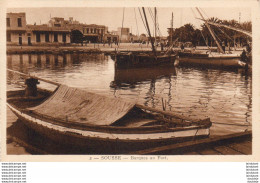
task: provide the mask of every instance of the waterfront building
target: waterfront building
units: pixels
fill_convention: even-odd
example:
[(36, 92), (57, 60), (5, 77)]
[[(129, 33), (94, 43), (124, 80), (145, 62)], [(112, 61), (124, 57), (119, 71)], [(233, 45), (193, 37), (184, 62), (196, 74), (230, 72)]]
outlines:
[(119, 37), (119, 40), (122, 42), (130, 42), (130, 29), (129, 28), (125, 28), (119, 27), (117, 32)]
[(105, 38), (106, 33), (107, 35), (108, 29), (106, 26), (102, 25), (90, 24), (88, 25), (86, 24), (81, 25), (83, 26), (83, 34), (84, 40), (86, 40), (93, 43), (101, 42), (106, 41)]
[(172, 28), (167, 28), (168, 36), (167, 38), (169, 43), (172, 43), (173, 39), (172, 41), (173, 38), (174, 28), (170, 27)]
[(26, 24), (26, 14), (24, 13), (7, 13), (6, 22), (6, 38), (7, 44), (13, 44), (22, 45), (23, 43), (27, 38), (26, 29), (27, 29)]
[[(91, 43), (99, 43), (103, 42), (114, 41), (114, 42), (119, 40), (119, 36), (113, 33), (108, 33), (108, 27), (103, 25), (91, 24), (87, 24), (79, 23), (79, 21), (73, 20), (73, 17), (70, 17), (68, 21), (61, 17), (52, 17), (47, 24), (37, 25), (30, 25), (26, 24), (26, 13), (7, 13), (6, 24), (7, 25), (6, 34), (7, 45), (63, 45), (73, 43), (84, 43), (82, 42)], [(125, 30), (122, 35), (126, 36), (125, 35)], [(130, 38), (123, 38), (128, 40)]]
[(130, 36), (130, 42), (135, 43), (140, 42), (140, 40), (139, 36), (135, 35), (131, 33), (130, 34), (129, 38)]
[(27, 25), (26, 22), (26, 14), (24, 13), (7, 13), (6, 23), (7, 27), (7, 31), (6, 36), (7, 34), (6, 42), (7, 40), (7, 45), (42, 45), (57, 44), (67, 44), (71, 42), (70, 39), (70, 29), (67, 28), (63, 26), (54, 25), (52, 26), (46, 24), (40, 25)]
[(139, 39), (140, 39), (141, 42), (147, 42), (148, 41), (148, 37), (144, 34), (141, 34)]
[(69, 29), (71, 32), (71, 43), (91, 42), (92, 43), (102, 42), (104, 41), (105, 33), (106, 35), (108, 29), (107, 27), (103, 25), (91, 24), (87, 24), (79, 23), (79, 21), (73, 20), (73, 17), (70, 17), (69, 20), (64, 20), (64, 18), (58, 17), (52, 17), (49, 22), (49, 26), (54, 27), (61, 27)]
[(117, 31), (110, 31), (112, 32), (107, 32), (105, 35), (104, 40), (105, 38), (105, 42), (111, 42), (118, 43), (119, 41), (119, 37), (117, 33)]
[[(62, 27), (50, 27), (46, 25), (27, 25), (27, 29), (26, 31), (28, 39), (28, 45), (48, 45), (52, 44), (56, 45), (63, 44), (68, 44), (71, 42), (70, 39), (70, 32), (71, 32), (68, 28)], [(31, 37), (31, 42), (29, 42), (29, 37)]]

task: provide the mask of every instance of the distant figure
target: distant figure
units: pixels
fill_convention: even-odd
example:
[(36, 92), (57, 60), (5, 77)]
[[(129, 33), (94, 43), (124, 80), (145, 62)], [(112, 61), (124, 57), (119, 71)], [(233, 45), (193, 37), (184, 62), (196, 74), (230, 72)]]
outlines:
[(160, 45), (161, 47), (161, 51), (165, 50), (164, 49), (164, 45), (161, 41)]
[(227, 43), (228, 47), (228, 52), (231, 53), (230, 43), (229, 42)]
[(182, 42), (181, 46), (181, 50), (184, 51), (184, 44)]
[(222, 45), (222, 49), (225, 54), (225, 42), (223, 40)]
[(247, 44), (246, 47), (247, 52), (250, 53), (251, 52), (251, 48), (249, 44)]
[(245, 50), (244, 49), (241, 55), (241, 61), (244, 61), (246, 64), (248, 62), (248, 58)]

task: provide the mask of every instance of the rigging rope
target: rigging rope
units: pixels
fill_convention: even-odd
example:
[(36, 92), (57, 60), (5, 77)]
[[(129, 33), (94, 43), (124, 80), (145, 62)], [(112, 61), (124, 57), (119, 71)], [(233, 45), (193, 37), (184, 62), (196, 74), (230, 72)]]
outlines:
[(156, 25), (155, 24), (155, 20), (154, 16), (152, 12), (151, 8), (148, 8), (150, 16), (151, 16), (153, 23), (155, 25), (156, 29), (157, 31), (158, 29), (159, 36), (162, 37), (161, 30), (160, 32), (158, 21), (156, 21), (157, 22)]
[[(228, 37), (231, 41), (232, 39), (219, 27), (221, 26), (216, 26), (226, 37), (227, 35), (227, 39)], [(208, 19), (209, 19), (209, 18), (206, 13), (205, 13), (203, 9), (200, 8), (200, 9)], [(221, 41), (219, 38), (218, 39)], [(215, 35), (216, 37), (216, 34)]]
[(218, 26), (217, 26), (220, 31), (229, 39), (233, 41), (233, 39), (228, 35)]
[(120, 45), (122, 37), (122, 33), (124, 21), (124, 16), (125, 8), (123, 8), (123, 16), (122, 23), (121, 32), (119, 45)]
[(142, 15), (140, 8), (138, 8), (140, 16), (142, 20), (144, 26), (147, 32), (148, 35), (148, 30), (144, 21)]
[(137, 21), (135, 8), (134, 7), (135, 18), (136, 22), (137, 32), (138, 38), (139, 36), (139, 32), (138, 25)]
[(200, 8), (200, 12), (201, 10), (207, 18), (208, 20), (209, 18), (206, 13), (205, 13), (203, 9)]
[[(199, 29), (205, 43), (209, 50), (210, 50), (210, 54), (211, 54), (211, 50), (202, 32), (203, 31)], [(193, 14), (196, 20), (198, 21), (198, 20), (195, 13), (191, 7), (191, 9)]]

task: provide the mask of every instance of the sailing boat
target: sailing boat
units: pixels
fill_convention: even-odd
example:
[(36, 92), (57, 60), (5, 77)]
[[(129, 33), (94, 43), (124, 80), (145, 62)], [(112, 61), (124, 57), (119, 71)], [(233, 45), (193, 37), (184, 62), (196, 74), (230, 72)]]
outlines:
[[(105, 154), (120, 154), (143, 149), (192, 140), (199, 138), (207, 138), (210, 134), (210, 128), (212, 124), (209, 118), (203, 119), (191, 119), (178, 114), (156, 109), (118, 98), (113, 98), (97, 94), (44, 79), (8, 69), (8, 71), (22, 75), (27, 77), (25, 90), (7, 91), (7, 105), (14, 114), (27, 126), (39, 134), (59, 144), (65, 144), (71, 147), (80, 147), (81, 150), (93, 149), (95, 152)], [(54, 85), (57, 88), (53, 91), (37, 88), (38, 80)]]
[[(249, 68), (252, 72), (252, 52), (248, 50), (246, 51), (248, 52), (244, 52), (241, 54), (241, 58), (240, 63), (242, 64), (246, 64), (245, 68), (247, 69)], [(207, 22), (210, 24), (216, 26), (223, 27), (239, 32), (244, 34), (250, 38), (252, 39), (252, 32), (241, 29), (234, 27), (222, 24), (211, 22)], [(248, 46), (251, 48), (249, 45)]]
[(225, 52), (216, 38), (212, 30), (209, 25), (209, 22), (204, 18), (202, 14), (198, 8), (196, 8), (201, 17), (217, 45), (220, 52), (221, 53), (216, 52), (212, 52), (210, 51), (205, 53), (187, 52), (179, 52), (179, 64), (182, 65), (195, 65), (210, 66), (223, 67), (238, 68), (242, 68), (246, 66), (246, 63), (242, 62), (241, 61), (241, 53), (225, 53)]
[(165, 64), (169, 65), (174, 65), (174, 64), (177, 54), (170, 51), (164, 52), (157, 52), (154, 44), (154, 40), (152, 39), (151, 34), (146, 15), (144, 7), (142, 7), (143, 12), (146, 24), (148, 34), (151, 42), (152, 48), (152, 52), (145, 53), (143, 52), (116, 52), (114, 57), (115, 59), (115, 67), (118, 68), (128, 68), (147, 67), (162, 65), (166, 65)]

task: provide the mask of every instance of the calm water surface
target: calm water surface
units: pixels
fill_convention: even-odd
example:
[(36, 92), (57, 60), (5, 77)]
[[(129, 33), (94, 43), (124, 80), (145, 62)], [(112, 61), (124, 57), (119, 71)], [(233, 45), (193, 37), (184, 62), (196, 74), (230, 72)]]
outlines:
[[(219, 135), (244, 131), (251, 129), (252, 111), (252, 78), (242, 71), (236, 70), (227, 70), (209, 69), (173, 67), (161, 67), (140, 69), (118, 70), (114, 69), (114, 62), (110, 57), (103, 54), (66, 54), (62, 55), (44, 54), (25, 54), (21, 55), (7, 55), (7, 67), (11, 69), (30, 74), (71, 86), (106, 95), (133, 100), (144, 105), (157, 108), (162, 110), (162, 99), (166, 104), (166, 109), (174, 113), (179, 114), (193, 118), (203, 118), (210, 117), (213, 124), (211, 131), (211, 135)], [(7, 77), (8, 89), (17, 88), (18, 84), (23, 84), (24, 80), (18, 74), (8, 73)], [(53, 86), (41, 82), (40, 87), (54, 88)]]

